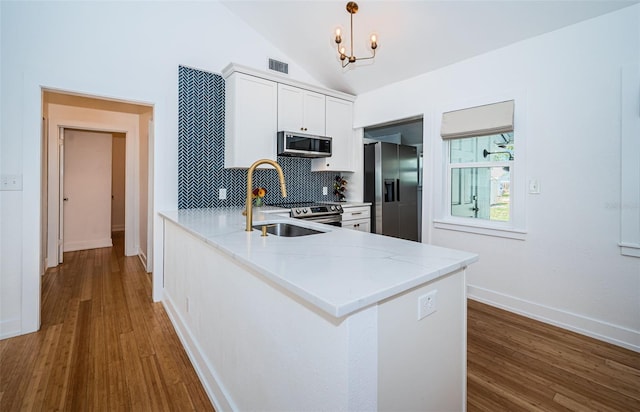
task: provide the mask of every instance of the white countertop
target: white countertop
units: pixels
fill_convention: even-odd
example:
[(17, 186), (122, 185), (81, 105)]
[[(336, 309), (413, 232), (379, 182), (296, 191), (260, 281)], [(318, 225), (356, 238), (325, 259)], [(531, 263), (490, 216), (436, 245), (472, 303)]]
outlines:
[(289, 218), (272, 216), (274, 212), (287, 210), (271, 207), (255, 208), (253, 225), (284, 221), (326, 232), (321, 234), (298, 237), (261, 236), (260, 231), (246, 232), (241, 208), (195, 209), (161, 212), (161, 216), (177, 224), (200, 239), (257, 271), (299, 297), (334, 317), (342, 317), (383, 300), (462, 268), (478, 260), (475, 254), (368, 233)]

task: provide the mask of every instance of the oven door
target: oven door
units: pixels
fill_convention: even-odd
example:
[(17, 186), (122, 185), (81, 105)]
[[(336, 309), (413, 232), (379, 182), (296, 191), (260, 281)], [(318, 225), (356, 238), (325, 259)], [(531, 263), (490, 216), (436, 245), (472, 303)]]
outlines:
[(298, 219), (312, 222), (317, 223), (327, 224), (328, 225), (341, 227), (341, 215), (337, 214), (339, 215), (320, 216), (316, 217), (298, 218)]

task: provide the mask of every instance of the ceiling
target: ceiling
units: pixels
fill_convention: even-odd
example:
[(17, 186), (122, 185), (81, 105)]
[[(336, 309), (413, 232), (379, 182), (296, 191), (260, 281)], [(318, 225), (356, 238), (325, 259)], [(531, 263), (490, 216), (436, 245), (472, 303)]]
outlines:
[(548, 32), (638, 3), (640, 0), (492, 0), (474, 0), (414, 1), (392, 0), (382, 1), (358, 0), (359, 10), (353, 17), (354, 49), (356, 57), (369, 56), (368, 39), (371, 33), (377, 33), (379, 45), (375, 59), (360, 62), (341, 68), (333, 38), (336, 27), (341, 26), (345, 44), (349, 44), (349, 14), (345, 8), (347, 1), (320, 0), (304, 1), (255, 1), (237, 0), (221, 2), (230, 10), (278, 48), (296, 64), (305, 70), (325, 87), (357, 95), (393, 83), (409, 78)]

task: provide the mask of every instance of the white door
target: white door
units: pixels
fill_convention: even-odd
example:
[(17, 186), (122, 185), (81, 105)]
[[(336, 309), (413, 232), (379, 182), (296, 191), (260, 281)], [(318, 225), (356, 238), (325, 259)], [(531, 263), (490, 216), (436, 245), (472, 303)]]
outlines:
[(64, 131), (64, 157), (62, 161), (64, 170), (61, 177), (63, 184), (63, 207), (61, 227), (63, 227), (63, 243), (65, 252), (70, 251), (112, 246), (111, 235), (111, 219), (112, 135), (107, 133), (83, 131), (68, 129)]

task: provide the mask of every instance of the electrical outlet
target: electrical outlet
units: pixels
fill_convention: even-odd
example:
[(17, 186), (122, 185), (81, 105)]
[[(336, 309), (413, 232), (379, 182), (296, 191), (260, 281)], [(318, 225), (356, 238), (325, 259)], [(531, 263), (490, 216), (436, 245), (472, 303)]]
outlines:
[(219, 200), (226, 200), (227, 198), (227, 189), (225, 188), (220, 188), (219, 191)]
[(323, 187), (322, 190), (322, 194), (324, 195), (328, 195), (328, 189), (327, 187)]
[(427, 316), (428, 316), (437, 311), (437, 289), (419, 297), (418, 302), (418, 320), (420, 320)]

